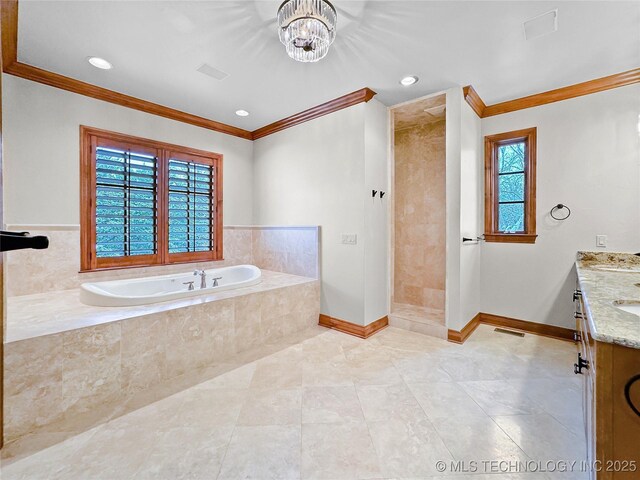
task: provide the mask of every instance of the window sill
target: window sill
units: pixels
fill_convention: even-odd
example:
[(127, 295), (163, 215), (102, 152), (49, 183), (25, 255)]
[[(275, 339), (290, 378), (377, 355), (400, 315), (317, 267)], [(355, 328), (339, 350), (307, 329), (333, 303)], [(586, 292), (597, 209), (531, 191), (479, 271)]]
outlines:
[(176, 261), (168, 263), (156, 263), (146, 264), (126, 265), (122, 265), (103, 267), (99, 267), (91, 269), (80, 269), (77, 273), (83, 274), (87, 273), (105, 271), (120, 270), (142, 268), (150, 268), (169, 267), (179, 265), (184, 265), (202, 263), (220, 262), (224, 261), (224, 258), (214, 259), (200, 259), (185, 261)]
[(536, 242), (537, 234), (526, 234), (516, 233), (512, 234), (504, 233), (485, 233), (484, 238), (485, 242), (502, 243), (520, 243), (533, 244)]

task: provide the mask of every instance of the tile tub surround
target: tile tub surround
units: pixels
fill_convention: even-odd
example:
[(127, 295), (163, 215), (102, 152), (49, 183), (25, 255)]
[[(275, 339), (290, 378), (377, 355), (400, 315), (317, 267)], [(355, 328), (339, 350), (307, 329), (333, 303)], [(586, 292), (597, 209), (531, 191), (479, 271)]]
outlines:
[(395, 168), (394, 209), (394, 268), (393, 301), (400, 304), (406, 304), (444, 310), (445, 294), (445, 133), (445, 121), (433, 123), (401, 130), (395, 132), (394, 148)]
[(576, 264), (578, 279), (592, 335), (595, 340), (607, 343), (611, 343), (633, 348), (640, 348), (640, 317), (630, 313), (620, 310), (614, 306), (613, 302), (619, 300), (640, 302), (640, 273), (622, 272), (599, 270), (593, 267), (606, 266), (624, 268), (636, 268), (640, 270), (640, 257), (627, 253), (593, 252), (578, 252)]
[(50, 241), (49, 249), (42, 251), (15, 251), (6, 257), (6, 287), (8, 297), (78, 288), (82, 282), (110, 280), (178, 273), (195, 269), (205, 269), (231, 265), (252, 264), (264, 269), (319, 279), (319, 226), (224, 226), (224, 260), (219, 262), (206, 262), (79, 273), (80, 263), (80, 234), (78, 225), (31, 226), (27, 225), (8, 225), (7, 230), (28, 231), (34, 235), (46, 235)]
[(10, 440), (35, 432), (67, 431), (105, 421), (134, 400), (139, 405), (155, 401), (191, 377), (201, 370), (214, 369), (254, 349), (277, 342), (286, 336), (318, 325), (320, 288), (318, 280), (286, 274), (264, 271), (264, 281), (258, 285), (193, 299), (189, 302), (168, 302), (140, 307), (91, 307), (80, 305), (75, 290), (9, 298), (7, 342), (5, 346), (5, 439)]
[(57, 433), (35, 434), (7, 444), (2, 451), (1, 479), (122, 479), (333, 478), (384, 478), (498, 480), (586, 480), (586, 475), (554, 473), (456, 475), (436, 472), (436, 461), (515, 460), (541, 462), (552, 459), (581, 462), (585, 457), (580, 380), (571, 372), (576, 348), (570, 343), (529, 335), (522, 338), (497, 333), (484, 325), (462, 346), (390, 327), (366, 340), (319, 327), (307, 338), (292, 339), (279, 350), (256, 358), (240, 359), (206, 381), (112, 419), (83, 433), (65, 437)]

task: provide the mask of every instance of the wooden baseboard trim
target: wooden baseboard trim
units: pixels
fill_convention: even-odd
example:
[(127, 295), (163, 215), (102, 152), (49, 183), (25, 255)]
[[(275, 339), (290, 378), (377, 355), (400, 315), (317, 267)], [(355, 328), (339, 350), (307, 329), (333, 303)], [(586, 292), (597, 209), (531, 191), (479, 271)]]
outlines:
[(471, 319), (460, 331), (449, 329), (448, 332), (448, 341), (461, 344), (471, 335), (480, 324), (480, 313), (479, 313)]
[(538, 323), (485, 313), (481, 313), (480, 323), (532, 334), (568, 341), (574, 342), (574, 338), (575, 330), (563, 327)]
[(480, 324), (490, 325), (511, 330), (538, 335), (561, 340), (575, 342), (574, 338), (575, 330), (563, 327), (532, 322), (496, 315), (484, 313), (479, 313), (460, 331), (452, 330), (448, 330), (448, 341), (461, 344), (467, 339)]
[(319, 315), (319, 325), (361, 338), (365, 339), (369, 337), (388, 326), (388, 316), (385, 316), (365, 326), (359, 325), (322, 314)]

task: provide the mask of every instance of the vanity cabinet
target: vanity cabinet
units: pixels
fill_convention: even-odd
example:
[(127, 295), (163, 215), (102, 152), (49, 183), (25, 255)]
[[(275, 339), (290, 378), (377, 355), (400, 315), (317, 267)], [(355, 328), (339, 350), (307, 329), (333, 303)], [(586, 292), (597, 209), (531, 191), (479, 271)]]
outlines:
[[(594, 467), (589, 475), (592, 480), (636, 480), (640, 478), (640, 418), (629, 404), (625, 395), (625, 387), (635, 376), (640, 375), (640, 349), (626, 347), (610, 343), (597, 341), (592, 337), (581, 294), (577, 291), (575, 297), (577, 338), (579, 345), (575, 367), (575, 373), (583, 376), (583, 405), (588, 465)], [(631, 385), (629, 392), (631, 403), (640, 409), (640, 380)]]

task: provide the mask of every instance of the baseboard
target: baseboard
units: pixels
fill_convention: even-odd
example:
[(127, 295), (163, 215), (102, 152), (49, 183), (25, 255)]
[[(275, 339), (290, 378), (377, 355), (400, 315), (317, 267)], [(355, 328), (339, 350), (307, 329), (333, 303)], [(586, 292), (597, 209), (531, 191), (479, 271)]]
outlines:
[(491, 314), (481, 313), (481, 323), (485, 324), (538, 335), (562, 340), (574, 342), (574, 338), (575, 330), (563, 327), (532, 322)]
[(474, 318), (465, 325), (461, 331), (452, 330), (448, 330), (448, 341), (455, 343), (463, 343), (480, 324), (484, 324), (537, 335), (561, 340), (575, 342), (574, 338), (575, 330), (563, 327), (532, 322), (496, 315), (484, 313), (478, 313)]
[(322, 314), (319, 315), (319, 325), (345, 333), (365, 339), (369, 337), (388, 326), (388, 317), (385, 316), (365, 326), (356, 324)]
[(459, 331), (448, 329), (448, 341), (461, 344), (467, 339), (480, 324), (481, 313), (479, 313), (471, 320)]

